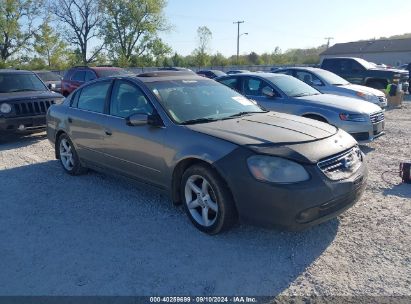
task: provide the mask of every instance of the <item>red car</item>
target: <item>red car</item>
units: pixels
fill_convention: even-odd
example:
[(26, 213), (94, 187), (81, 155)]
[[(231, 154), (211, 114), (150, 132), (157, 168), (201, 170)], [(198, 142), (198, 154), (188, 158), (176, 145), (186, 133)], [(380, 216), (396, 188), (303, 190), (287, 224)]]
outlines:
[(130, 75), (130, 73), (122, 68), (114, 67), (96, 67), (78, 66), (70, 69), (66, 72), (62, 81), (61, 82), (61, 91), (62, 95), (67, 96), (76, 89), (85, 83), (96, 79), (101, 78), (118, 75)]

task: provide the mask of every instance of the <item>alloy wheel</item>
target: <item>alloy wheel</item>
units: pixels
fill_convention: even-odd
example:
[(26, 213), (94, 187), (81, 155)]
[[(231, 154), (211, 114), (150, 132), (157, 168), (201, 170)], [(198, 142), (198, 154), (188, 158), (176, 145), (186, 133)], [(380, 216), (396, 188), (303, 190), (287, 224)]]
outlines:
[(210, 184), (204, 177), (197, 175), (193, 175), (188, 178), (185, 187), (185, 201), (189, 211), (194, 220), (200, 225), (205, 227), (209, 227), (213, 225), (216, 221), (218, 216), (218, 206), (216, 197), (215, 193)]
[(69, 141), (65, 138), (63, 138), (60, 142), (59, 149), (60, 159), (62, 164), (66, 170), (71, 171), (72, 171), (75, 165), (75, 161), (73, 157), (73, 153), (71, 145)]

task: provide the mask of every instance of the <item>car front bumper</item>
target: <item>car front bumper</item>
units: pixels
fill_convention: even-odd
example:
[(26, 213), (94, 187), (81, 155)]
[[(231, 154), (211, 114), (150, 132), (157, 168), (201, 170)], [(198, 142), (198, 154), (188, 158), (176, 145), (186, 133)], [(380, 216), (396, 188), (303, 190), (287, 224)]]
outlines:
[(385, 134), (384, 129), (385, 131), (385, 121), (381, 121), (373, 125), (370, 121), (366, 122), (341, 122), (338, 127), (342, 129), (348, 133), (356, 139), (360, 143), (368, 143)]
[(337, 216), (352, 206), (361, 196), (365, 188), (368, 172), (365, 163), (349, 178), (341, 181), (333, 181), (327, 178), (316, 165), (303, 165), (312, 178), (307, 181), (294, 184), (279, 184), (259, 182), (249, 172), (244, 155), (238, 156), (234, 151), (232, 156), (218, 161), (216, 165), (226, 180), (234, 198), (241, 221), (268, 227), (278, 227), (290, 230), (301, 230), (328, 220)]
[(46, 119), (45, 115), (34, 115), (36, 116), (13, 117), (8, 117), (0, 116), (0, 132), (27, 132), (41, 130), (45, 130), (46, 124)]

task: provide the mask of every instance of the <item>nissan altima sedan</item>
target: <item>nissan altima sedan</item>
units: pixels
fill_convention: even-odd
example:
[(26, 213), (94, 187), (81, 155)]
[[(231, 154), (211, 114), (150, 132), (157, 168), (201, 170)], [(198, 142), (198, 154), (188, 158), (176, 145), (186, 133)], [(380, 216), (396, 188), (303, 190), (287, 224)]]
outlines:
[(239, 92), (245, 96), (254, 100), (260, 105), (268, 110), (287, 113), (314, 119), (334, 125), (348, 132), (358, 141), (362, 143), (366, 143), (371, 141), (384, 134), (385, 123), (383, 110), (378, 106), (369, 102), (363, 101), (357, 99), (329, 94), (323, 94), (306, 83), (288, 75), (268, 73), (247, 73), (245, 74), (233, 75), (216, 78), (216, 80)]
[(367, 172), (364, 157), (353, 138), (343, 130), (325, 123), (296, 116), (263, 110), (252, 101), (223, 85), (203, 77), (156, 72), (142, 77), (116, 77), (96, 80), (78, 89), (65, 99), (64, 103), (50, 107), (47, 118), (47, 135), (55, 149), (56, 158), (60, 160), (62, 167), (68, 174), (77, 175), (85, 172), (87, 168), (102, 169), (154, 185), (169, 193), (174, 203), (182, 203), (191, 222), (200, 230), (209, 234), (216, 234), (229, 228), (239, 220), (269, 226), (278, 226), (289, 229), (301, 229), (333, 218), (354, 204), (360, 197), (365, 187)]

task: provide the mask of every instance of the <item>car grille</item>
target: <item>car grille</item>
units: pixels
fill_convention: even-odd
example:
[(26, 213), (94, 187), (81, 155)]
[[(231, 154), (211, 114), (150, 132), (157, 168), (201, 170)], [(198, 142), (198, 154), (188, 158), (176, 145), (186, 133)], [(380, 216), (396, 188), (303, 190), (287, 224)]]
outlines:
[(363, 161), (363, 156), (361, 151), (357, 146), (352, 148), (341, 153), (326, 159), (320, 161), (318, 164), (319, 169), (329, 178), (332, 180), (340, 180), (348, 178), (357, 171), (360, 167)]
[(26, 115), (46, 114), (48, 109), (51, 105), (55, 104), (55, 100), (36, 100), (34, 101), (22, 101), (14, 104), (14, 109), (17, 116)]
[(370, 119), (372, 123), (372, 124), (376, 124), (382, 121), (384, 121), (384, 113), (381, 111), (370, 115)]

